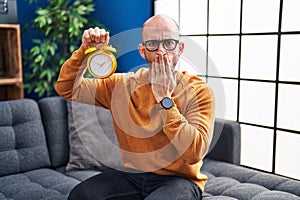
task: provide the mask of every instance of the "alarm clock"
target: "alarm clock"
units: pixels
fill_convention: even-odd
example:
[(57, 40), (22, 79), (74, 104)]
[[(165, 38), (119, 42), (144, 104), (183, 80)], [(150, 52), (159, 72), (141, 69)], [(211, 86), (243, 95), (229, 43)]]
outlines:
[(87, 68), (89, 72), (93, 77), (98, 78), (102, 78), (100, 79), (106, 78), (110, 76), (116, 71), (117, 63), (116, 59), (113, 53), (116, 53), (116, 49), (114, 47), (110, 46), (105, 46), (100, 50), (95, 47), (88, 48), (84, 53), (88, 55), (87, 62)]

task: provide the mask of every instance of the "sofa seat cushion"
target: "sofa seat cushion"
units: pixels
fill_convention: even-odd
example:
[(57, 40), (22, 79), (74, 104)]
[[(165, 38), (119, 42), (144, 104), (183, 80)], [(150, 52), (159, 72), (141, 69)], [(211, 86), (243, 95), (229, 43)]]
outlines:
[(5, 200), (9, 199), (16, 200), (23, 200), (27, 199), (34, 200), (38, 200), (55, 199), (60, 200), (67, 199), (67, 197), (70, 192), (80, 181), (71, 177), (66, 176), (60, 172), (50, 169), (43, 168), (22, 173), (0, 177), (0, 200)]
[(66, 171), (65, 167), (60, 167), (56, 169), (58, 171), (69, 177), (73, 178), (79, 181), (78, 183), (83, 181), (90, 177), (91, 177), (100, 173), (102, 172), (95, 170), (78, 170), (70, 171)]
[(205, 187), (204, 199), (270, 199), (274, 200), (278, 199), (289, 199), (293, 200), (300, 199), (300, 181), (293, 180), (283, 177), (267, 173), (262, 172), (244, 167), (228, 163), (206, 158), (204, 161), (204, 164), (202, 168), (202, 172), (208, 176), (208, 181)]
[(0, 200), (42, 200), (66, 200), (68, 196), (71, 191), (76, 185), (90, 177), (102, 172), (98, 171), (88, 170), (82, 170), (76, 171), (66, 172), (64, 167), (61, 167), (54, 170), (46, 168), (29, 171), (28, 172), (11, 175), (0, 177)]

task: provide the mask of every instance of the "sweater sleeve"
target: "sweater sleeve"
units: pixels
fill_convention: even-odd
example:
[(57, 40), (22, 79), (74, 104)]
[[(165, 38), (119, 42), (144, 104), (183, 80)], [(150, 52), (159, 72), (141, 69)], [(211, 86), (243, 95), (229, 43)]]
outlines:
[(184, 115), (183, 116), (175, 105), (169, 110), (162, 109), (160, 110), (164, 123), (163, 130), (177, 151), (180, 156), (188, 163), (192, 165), (200, 161), (205, 155), (208, 151), (212, 136), (212, 132), (214, 121), (214, 99), (213, 94), (209, 87), (205, 84), (197, 89), (190, 102)]
[(103, 106), (107, 108), (110, 106), (110, 101), (113, 84), (112, 85), (113, 80), (112, 78), (108, 79), (104, 79), (84, 78), (83, 75), (86, 70), (85, 57), (84, 50), (81, 46), (78, 50), (74, 51), (70, 58), (62, 65), (55, 89), (60, 96), (69, 100), (74, 100), (79, 101), (85, 103), (98, 105)]

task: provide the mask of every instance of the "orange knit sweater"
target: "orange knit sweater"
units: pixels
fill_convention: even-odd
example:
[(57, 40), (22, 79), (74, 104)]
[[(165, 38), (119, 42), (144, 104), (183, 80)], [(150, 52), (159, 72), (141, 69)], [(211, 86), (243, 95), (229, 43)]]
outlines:
[(156, 102), (151, 90), (151, 86), (148, 81), (148, 69), (143, 68), (135, 73), (115, 73), (110, 78), (104, 79), (99, 79), (83, 78), (85, 57), (84, 50), (80, 47), (62, 66), (56, 86), (56, 90), (60, 96), (70, 100), (74, 100), (105, 107), (111, 111), (121, 152), (123, 163), (125, 167), (142, 171), (150, 171), (158, 174), (167, 175), (174, 175), (186, 178), (196, 183), (203, 192), (207, 180), (206, 176), (200, 172), (203, 157), (207, 153), (212, 136), (214, 107), (213, 95), (207, 84), (198, 77), (184, 72), (177, 73), (177, 85), (172, 95), (175, 104), (172, 108), (167, 110), (163, 109)]

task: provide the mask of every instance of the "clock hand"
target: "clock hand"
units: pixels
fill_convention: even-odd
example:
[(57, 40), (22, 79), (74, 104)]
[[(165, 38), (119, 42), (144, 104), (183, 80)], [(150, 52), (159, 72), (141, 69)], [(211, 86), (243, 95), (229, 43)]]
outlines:
[(101, 68), (105, 63), (106, 62), (101, 63), (101, 64), (97, 62), (96, 64), (98, 64)]

